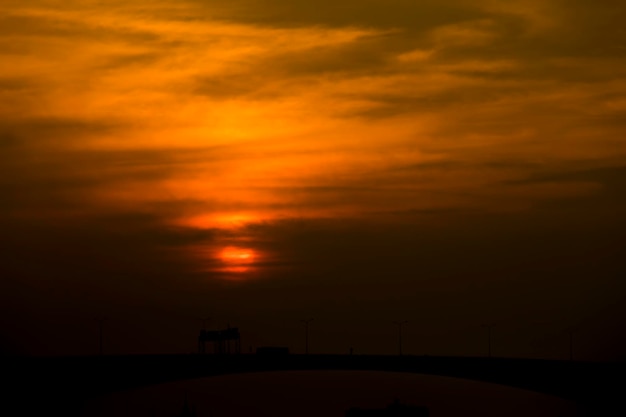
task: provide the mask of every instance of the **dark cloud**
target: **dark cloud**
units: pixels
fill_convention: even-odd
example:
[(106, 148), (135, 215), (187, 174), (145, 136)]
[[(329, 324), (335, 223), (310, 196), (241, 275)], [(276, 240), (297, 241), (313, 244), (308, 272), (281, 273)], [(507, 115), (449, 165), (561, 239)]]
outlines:
[(105, 119), (71, 118), (51, 117), (37, 118), (31, 117), (19, 118), (0, 118), (0, 131), (6, 136), (10, 136), (21, 142), (23, 148), (38, 146), (57, 146), (75, 144), (97, 136), (118, 134), (133, 127), (128, 121)]
[(148, 67), (157, 63), (164, 58), (165, 54), (162, 52), (153, 52), (135, 53), (119, 54), (106, 57), (103, 63), (95, 66), (94, 70), (114, 70), (118, 69), (125, 70), (131, 70), (137, 67)]
[(621, 50), (626, 40), (626, 34), (621, 26), (624, 10), (617, 2), (606, 2), (591, 5), (585, 2), (574, 3), (561, 1), (550, 1), (543, 6), (530, 2), (521, 3), (512, 7), (496, 7), (492, 4), (477, 2), (453, 1), (430, 1), (417, 3), (406, 0), (398, 0), (390, 2), (374, 1), (354, 1), (342, 2), (340, 6), (331, 1), (317, 2), (313, 5), (305, 1), (282, 1), (260, 2), (253, 0), (229, 2), (229, 7), (219, 7), (220, 1), (198, 0), (197, 3), (223, 14), (229, 20), (285, 27), (323, 25), (337, 27), (391, 28), (402, 29), (413, 42), (426, 42), (431, 31), (441, 27), (487, 21), (489, 30), (494, 32), (493, 42), (475, 46), (463, 42), (454, 48), (447, 47), (450, 57), (481, 52), (488, 57), (526, 56), (530, 58), (563, 56), (561, 57), (622, 56)]
[(21, 77), (2, 77), (0, 80), (0, 94), (7, 92), (22, 92), (28, 90), (32, 88), (35, 82), (27, 78)]
[[(532, 174), (522, 180), (514, 181), (511, 183), (528, 183), (541, 182), (564, 181), (582, 181), (586, 180), (597, 181), (602, 183), (617, 191), (623, 189), (626, 185), (626, 167), (622, 166), (606, 166), (595, 168), (578, 168), (571, 166), (569, 171), (551, 172), (547, 172)], [(593, 163), (593, 160), (586, 163)]]
[(395, 28), (399, 27), (417, 30), (422, 30), (447, 23), (469, 20), (481, 13), (462, 4), (431, 1), (421, 2), (419, 6), (408, 0), (394, 0), (386, 2), (372, 1), (357, 1), (353, 0), (345, 1), (340, 4), (329, 0), (318, 1), (315, 5), (305, 1), (292, 1), (280, 0), (268, 2), (253, 0), (243, 0), (227, 3), (229, 7), (215, 7), (223, 3), (219, 1), (209, 0), (193, 0), (198, 4), (203, 5), (216, 11), (224, 13), (223, 17), (230, 20), (275, 26), (290, 27), (308, 25), (380, 27)]
[(252, 57), (248, 60), (232, 67), (227, 72), (208, 76), (200, 75), (192, 82), (192, 93), (217, 99), (247, 96), (252, 99), (272, 99), (278, 96), (288, 96), (293, 88), (299, 88), (303, 79), (315, 82), (314, 77), (335, 77), (339, 80), (347, 76), (358, 76), (390, 73), (388, 62), (390, 55), (402, 49), (394, 44), (399, 37), (389, 34), (362, 35), (354, 41), (299, 49), (292, 51), (274, 51), (261, 57)]
[[(5, 140), (4, 154), (0, 159), (3, 163), (0, 169), (0, 191), (4, 197), (0, 203), (0, 213), (6, 216), (22, 213), (37, 213), (45, 206), (44, 212), (56, 212), (65, 210), (90, 211), (98, 211), (93, 202), (94, 192), (104, 192), (134, 184), (136, 188), (159, 189), (157, 183), (185, 173), (196, 175), (201, 166), (212, 159), (217, 160), (215, 150), (208, 149), (204, 151), (179, 149), (158, 150), (98, 151), (45, 150), (45, 157), (32, 152), (31, 148), (23, 149), (21, 141), (13, 141), (13, 149), (9, 148), (10, 140)], [(179, 206), (166, 208), (164, 204), (155, 204), (154, 209), (164, 210), (169, 214), (188, 208), (198, 207), (198, 203), (184, 199), (177, 199), (166, 193), (161, 198), (172, 198)], [(99, 204), (114, 207), (118, 203), (113, 196), (111, 201), (101, 200)], [(205, 199), (203, 205), (206, 210), (207, 203)], [(183, 207), (177, 202), (184, 201)]]
[[(71, 287), (76, 290), (61, 297), (72, 302), (85, 303), (87, 298), (100, 302), (122, 302), (126, 297), (140, 301), (143, 290), (148, 298), (150, 285), (166, 285), (173, 275), (190, 276), (194, 267), (180, 250), (196, 244), (211, 242), (214, 232), (180, 228), (169, 225), (158, 214), (137, 212), (117, 213), (103, 211), (100, 215), (94, 212), (87, 214), (76, 213), (68, 217), (32, 217), (3, 219), (3, 228), (6, 232), (2, 245), (3, 267), (8, 277), (4, 285), (21, 287), (21, 289), (36, 288), (40, 291), (51, 286), (65, 288)], [(15, 288), (8, 288), (12, 292)]]
[[(514, 185), (522, 185), (550, 183), (568, 184), (569, 183), (594, 183), (600, 186), (598, 192), (594, 193), (592, 201), (584, 201), (580, 202), (587, 207), (593, 206), (597, 209), (603, 209), (611, 212), (618, 213), (626, 208), (626, 167), (621, 166), (606, 166), (594, 168), (581, 168), (569, 167), (568, 170), (531, 173), (526, 177), (518, 180), (508, 181), (507, 184)], [(546, 206), (551, 206), (559, 202), (546, 202)], [(589, 210), (588, 216), (596, 215), (593, 210)]]
[[(43, 13), (36, 15), (8, 13), (0, 17), (0, 34), (8, 39), (20, 37), (27, 40), (60, 38), (77, 37), (94, 42), (102, 42), (114, 40), (138, 43), (153, 43), (162, 40), (158, 34), (151, 31), (101, 25), (95, 25), (88, 20), (75, 19)], [(33, 52), (27, 41), (23, 48), (13, 49), (11, 43), (7, 44), (10, 53), (20, 51), (23, 55)], [(55, 12), (54, 8), (46, 11)]]

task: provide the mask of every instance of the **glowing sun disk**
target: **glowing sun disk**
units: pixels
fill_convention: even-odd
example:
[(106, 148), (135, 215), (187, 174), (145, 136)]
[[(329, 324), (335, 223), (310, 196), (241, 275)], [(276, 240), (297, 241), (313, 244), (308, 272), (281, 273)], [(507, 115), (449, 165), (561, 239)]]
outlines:
[(252, 249), (232, 247), (227, 247), (222, 250), (219, 254), (219, 258), (224, 262), (231, 265), (236, 265), (247, 264), (252, 263), (255, 257), (255, 253)]

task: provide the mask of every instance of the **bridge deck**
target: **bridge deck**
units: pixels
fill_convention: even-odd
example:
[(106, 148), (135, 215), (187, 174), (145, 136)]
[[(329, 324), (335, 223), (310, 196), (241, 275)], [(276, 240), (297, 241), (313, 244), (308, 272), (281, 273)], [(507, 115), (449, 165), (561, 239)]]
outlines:
[(353, 370), (415, 373), (453, 377), (500, 384), (557, 396), (584, 404), (605, 404), (620, 405), (626, 387), (622, 376), (626, 368), (625, 363), (604, 363), (495, 358), (410, 356), (316, 355), (135, 355), (133, 356), (37, 357), (4, 358), (2, 362), (3, 378), (12, 388), (10, 395), (14, 398), (36, 395), (55, 401), (64, 398), (82, 399), (101, 395), (107, 393), (172, 381), (238, 373), (303, 370)]

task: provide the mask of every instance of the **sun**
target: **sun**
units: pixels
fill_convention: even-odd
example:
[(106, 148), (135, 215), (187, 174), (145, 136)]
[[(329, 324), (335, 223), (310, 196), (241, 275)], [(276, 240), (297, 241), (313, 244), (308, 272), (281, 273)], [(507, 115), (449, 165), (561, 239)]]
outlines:
[(249, 271), (257, 256), (257, 254), (253, 249), (230, 246), (224, 248), (219, 252), (218, 257), (225, 267), (224, 270), (231, 272), (245, 272)]
[(231, 247), (225, 247), (220, 253), (220, 257), (222, 261), (227, 262), (242, 263), (252, 262), (255, 256), (253, 250), (245, 248)]

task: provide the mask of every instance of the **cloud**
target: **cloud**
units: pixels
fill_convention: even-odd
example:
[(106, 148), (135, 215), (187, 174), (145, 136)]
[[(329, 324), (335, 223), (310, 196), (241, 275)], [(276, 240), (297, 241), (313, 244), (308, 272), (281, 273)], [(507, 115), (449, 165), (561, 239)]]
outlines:
[(329, 26), (393, 27), (413, 28), (419, 30), (452, 22), (470, 19), (479, 13), (462, 2), (442, 2), (430, 1), (422, 2), (418, 8), (415, 3), (407, 0), (395, 0), (387, 2), (370, 1), (366, 2), (350, 0), (343, 2), (339, 5), (329, 0), (324, 0), (313, 5), (305, 1), (291, 1), (280, 0), (269, 2), (263, 2), (255, 0), (247, 0), (228, 2), (228, 7), (219, 8), (224, 2), (209, 0), (198, 0), (194, 3), (204, 6), (206, 11), (218, 6), (217, 16), (244, 22), (287, 27), (324, 25)]

